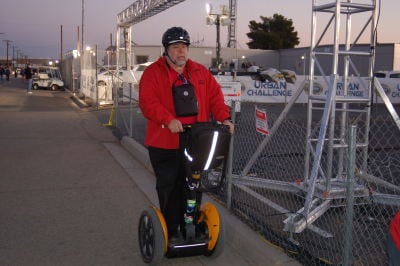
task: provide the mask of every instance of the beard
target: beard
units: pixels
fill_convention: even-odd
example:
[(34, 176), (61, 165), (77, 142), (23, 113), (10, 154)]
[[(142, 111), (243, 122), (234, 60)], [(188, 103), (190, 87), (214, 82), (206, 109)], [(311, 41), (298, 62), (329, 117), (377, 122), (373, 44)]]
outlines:
[(181, 67), (185, 65), (187, 60), (185, 59), (177, 59), (175, 62), (176, 65)]

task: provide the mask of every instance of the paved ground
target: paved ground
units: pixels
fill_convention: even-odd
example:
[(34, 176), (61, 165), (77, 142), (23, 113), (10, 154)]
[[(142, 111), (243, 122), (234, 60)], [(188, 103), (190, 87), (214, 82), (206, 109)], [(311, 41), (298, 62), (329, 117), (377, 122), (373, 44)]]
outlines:
[[(13, 79), (0, 82), (0, 265), (143, 265), (138, 247), (137, 234), (137, 224), (141, 211), (152, 203), (156, 201), (153, 174), (139, 160), (135, 159), (109, 129), (102, 126), (94, 114), (95, 110), (79, 108), (71, 99), (71, 94), (67, 91), (50, 91), (40, 90), (28, 95), (25, 90), (25, 80)], [(172, 259), (164, 259), (161, 265), (300, 265), (279, 249), (270, 245), (224, 209), (220, 211), (229, 221), (226, 248), (222, 256), (214, 260), (210, 260), (202, 256)]]

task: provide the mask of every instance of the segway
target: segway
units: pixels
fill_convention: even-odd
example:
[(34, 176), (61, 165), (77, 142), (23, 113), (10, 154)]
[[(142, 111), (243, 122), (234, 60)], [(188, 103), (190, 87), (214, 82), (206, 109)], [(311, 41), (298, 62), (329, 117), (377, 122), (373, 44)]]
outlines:
[[(202, 255), (209, 257), (216, 257), (222, 253), (224, 245), (224, 230), (222, 218), (219, 214), (217, 208), (211, 203), (207, 202), (202, 204), (202, 194), (205, 190), (202, 181), (206, 173), (218, 167), (224, 169), (226, 164), (229, 147), (230, 138), (229, 127), (221, 124), (213, 123), (196, 123), (190, 126), (184, 126), (185, 130), (184, 134), (188, 134), (187, 143), (184, 150), (186, 166), (187, 167), (186, 186), (187, 197), (186, 204), (186, 210), (184, 214), (184, 229), (181, 228), (183, 238), (180, 242), (169, 243), (167, 226), (163, 215), (157, 207), (152, 206), (142, 212), (139, 221), (138, 233), (139, 243), (142, 258), (145, 263), (155, 264), (160, 262), (164, 256), (168, 258)], [(221, 175), (225, 174), (225, 170), (221, 170)]]

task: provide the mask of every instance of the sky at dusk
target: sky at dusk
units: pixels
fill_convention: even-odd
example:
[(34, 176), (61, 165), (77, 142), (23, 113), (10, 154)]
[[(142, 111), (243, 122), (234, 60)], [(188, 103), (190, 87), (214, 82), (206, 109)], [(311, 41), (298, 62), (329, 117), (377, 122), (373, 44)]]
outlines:
[[(78, 30), (82, 25), (82, 0), (37, 0), (33, 1), (21, 0), (1, 0), (0, 15), (0, 46), (0, 58), (6, 58), (6, 40), (11, 40), (9, 48), (9, 58), (11, 58), (14, 50), (15, 56), (17, 50), (31, 58), (59, 58), (61, 50), (61, 26), (62, 24), (63, 48), (64, 52), (76, 49), (78, 38)], [(219, 12), (220, 5), (230, 5), (228, 0), (187, 0), (155, 16), (132, 26), (133, 41), (140, 45), (159, 45), (164, 31), (168, 28), (174, 26), (180, 26), (186, 28), (191, 36), (192, 42), (207, 46), (215, 46), (216, 40), (216, 27), (206, 25), (206, 15), (205, 6), (207, 2), (213, 5), (215, 14)], [(246, 49), (248, 40), (246, 34), (249, 30), (249, 21), (254, 20), (261, 23), (260, 16), (271, 17), (276, 13), (280, 14), (292, 20), (300, 41), (299, 47), (309, 46), (311, 34), (312, 0), (237, 0), (237, 34), (238, 48)], [(83, 0), (84, 4), (83, 28), (84, 32), (84, 46), (97, 44), (100, 50), (105, 49), (110, 43), (110, 33), (115, 41), (117, 29), (117, 15), (136, 0)], [(400, 0), (381, 0), (381, 8), (378, 29), (378, 43), (400, 43), (400, 31), (398, 25), (398, 14), (400, 10)], [(365, 23), (367, 12), (358, 16), (353, 16), (352, 29), (353, 35), (358, 35)], [(227, 46), (227, 27), (221, 27), (221, 46)], [(330, 15), (324, 16), (320, 15), (317, 23), (318, 28), (324, 28)], [(371, 4), (372, 0), (355, 0), (351, 2)], [(317, 0), (318, 4), (335, 2), (332, 0)], [(328, 38), (325, 43), (333, 43)], [(360, 42), (369, 42), (366, 38)]]

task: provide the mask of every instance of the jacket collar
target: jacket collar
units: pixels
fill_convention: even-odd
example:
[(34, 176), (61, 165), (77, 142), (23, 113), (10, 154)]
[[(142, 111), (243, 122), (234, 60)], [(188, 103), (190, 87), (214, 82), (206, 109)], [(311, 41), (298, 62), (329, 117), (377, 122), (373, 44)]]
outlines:
[[(187, 70), (189, 74), (193, 71), (197, 69), (197, 65), (190, 59), (188, 59), (185, 66), (186, 72)], [(166, 68), (166, 71), (169, 66), (165, 57), (163, 56), (161, 56), (157, 61), (158, 64), (162, 65), (162, 67)]]

